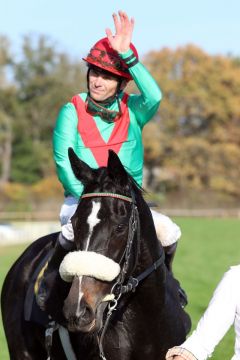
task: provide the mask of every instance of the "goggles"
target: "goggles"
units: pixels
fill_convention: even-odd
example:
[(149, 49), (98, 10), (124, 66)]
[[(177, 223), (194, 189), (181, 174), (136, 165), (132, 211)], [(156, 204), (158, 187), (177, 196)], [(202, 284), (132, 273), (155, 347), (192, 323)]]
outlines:
[(122, 114), (122, 113), (118, 97), (116, 97), (117, 102), (118, 106), (118, 110), (117, 111), (109, 110), (95, 101), (88, 95), (86, 101), (86, 111), (90, 114), (94, 116), (99, 116), (105, 121), (110, 123), (116, 121)]

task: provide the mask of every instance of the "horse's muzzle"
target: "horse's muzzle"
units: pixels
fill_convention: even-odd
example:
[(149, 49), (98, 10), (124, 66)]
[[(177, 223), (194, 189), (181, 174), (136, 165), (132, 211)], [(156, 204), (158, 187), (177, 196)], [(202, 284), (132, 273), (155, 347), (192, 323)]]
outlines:
[[(97, 299), (98, 298), (97, 294), (90, 294), (84, 293), (83, 278), (75, 276), (73, 280), (71, 288), (67, 297), (64, 302), (63, 310), (63, 314), (66, 322), (65, 326), (72, 332), (95, 332), (99, 330), (102, 324), (102, 319), (103, 313), (107, 305), (107, 302), (102, 302)], [(94, 281), (95, 280), (87, 278), (88, 282)]]
[(69, 299), (67, 298), (64, 304), (63, 310), (63, 314), (66, 320), (66, 325), (69, 331), (74, 332), (79, 332), (77, 331), (86, 332), (90, 332), (94, 330), (96, 321), (95, 319), (95, 315), (92, 309), (86, 302), (83, 298), (80, 300), (79, 304), (75, 303), (76, 304), (71, 304), (69, 303)]

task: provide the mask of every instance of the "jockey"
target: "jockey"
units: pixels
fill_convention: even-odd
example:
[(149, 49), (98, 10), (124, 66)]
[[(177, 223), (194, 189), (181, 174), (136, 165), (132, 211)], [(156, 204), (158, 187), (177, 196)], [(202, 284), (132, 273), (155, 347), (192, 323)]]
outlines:
[[(137, 51), (131, 41), (134, 24), (134, 20), (129, 18), (125, 12), (119, 11), (118, 15), (113, 13), (113, 18), (116, 32), (114, 37), (110, 29), (106, 29), (106, 37), (98, 41), (91, 49), (88, 55), (83, 59), (87, 65), (87, 92), (75, 95), (71, 100), (61, 108), (57, 119), (53, 137), (53, 144), (54, 156), (58, 177), (64, 188), (65, 199), (60, 214), (60, 219), (62, 227), (55, 250), (55, 254), (67, 252), (72, 248), (74, 239), (71, 218), (75, 211), (83, 190), (83, 186), (74, 176), (68, 157), (68, 147), (73, 148), (78, 157), (93, 168), (107, 165), (108, 150), (113, 149), (118, 155), (125, 168), (140, 186), (142, 185), (143, 167), (143, 157), (142, 130), (145, 124), (153, 118), (157, 111), (162, 97), (161, 91), (155, 81), (147, 70), (139, 60)], [(166, 264), (171, 272), (171, 264), (176, 248), (176, 243), (181, 235), (179, 227), (164, 215), (152, 211), (157, 234), (164, 248), (166, 257)], [(40, 286), (38, 297), (39, 306), (44, 307), (44, 303), (47, 296), (44, 281), (51, 264), (56, 256), (53, 255)], [(128, 94), (123, 91), (130, 80), (134, 80), (141, 94)]]

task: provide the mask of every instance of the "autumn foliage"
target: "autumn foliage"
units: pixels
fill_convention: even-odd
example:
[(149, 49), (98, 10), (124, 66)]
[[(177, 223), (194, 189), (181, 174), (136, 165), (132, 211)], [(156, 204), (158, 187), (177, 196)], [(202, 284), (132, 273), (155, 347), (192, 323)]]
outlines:
[[(209, 190), (228, 193), (236, 196), (240, 195), (239, 181), (240, 177), (240, 169), (239, 165), (240, 157), (240, 60), (235, 58), (220, 56), (210, 56), (195, 46), (190, 45), (185, 47), (172, 50), (165, 48), (158, 52), (152, 52), (147, 55), (145, 62), (151, 72), (161, 87), (164, 95), (159, 112), (154, 121), (145, 131), (144, 135), (146, 151), (146, 164), (160, 166), (164, 175), (168, 170), (170, 183), (181, 189)], [(161, 182), (161, 170), (158, 177)]]

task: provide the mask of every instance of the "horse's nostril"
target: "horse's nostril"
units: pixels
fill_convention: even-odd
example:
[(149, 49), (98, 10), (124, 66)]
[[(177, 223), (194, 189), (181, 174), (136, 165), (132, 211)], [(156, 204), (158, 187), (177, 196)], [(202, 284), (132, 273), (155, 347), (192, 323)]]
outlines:
[(81, 315), (79, 316), (84, 316), (85, 318), (89, 318), (93, 317), (94, 313), (93, 315), (93, 310), (91, 308), (88, 304), (84, 304), (86, 305), (82, 307)]
[(91, 322), (94, 318), (94, 312), (90, 305), (88, 305), (82, 298), (82, 301), (80, 302), (79, 313), (78, 311), (77, 316), (81, 318), (84, 322)]
[(79, 323), (79, 319), (77, 317), (73, 316), (71, 317), (70, 317), (68, 321), (71, 327), (72, 325), (73, 327), (78, 325)]
[(92, 322), (95, 316), (94, 312), (90, 305), (86, 303), (85, 299), (81, 299), (80, 303), (72, 303), (66, 300), (63, 308), (63, 312), (64, 316), (68, 322), (72, 325), (76, 325), (82, 323), (86, 324)]
[(80, 302), (79, 306), (70, 308), (65, 306), (63, 310), (64, 315), (67, 322), (67, 327), (69, 331), (73, 332), (77, 331), (88, 332), (93, 331), (96, 323), (95, 315), (91, 307), (84, 303), (84, 305)]

